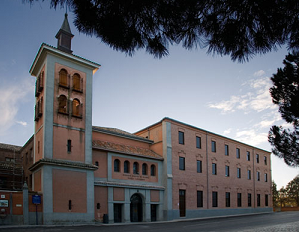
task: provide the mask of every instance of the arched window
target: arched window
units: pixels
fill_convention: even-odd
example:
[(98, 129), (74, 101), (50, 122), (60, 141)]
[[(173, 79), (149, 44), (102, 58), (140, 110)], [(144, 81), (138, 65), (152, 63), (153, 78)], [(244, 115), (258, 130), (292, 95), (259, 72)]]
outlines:
[(80, 101), (78, 99), (74, 99), (72, 105), (72, 113), (75, 117), (76, 116), (80, 117), (81, 115), (80, 105)]
[(81, 80), (80, 75), (76, 73), (76, 74), (73, 75), (73, 90), (80, 91), (81, 91)]
[(129, 173), (130, 171), (130, 165), (129, 161), (126, 160), (124, 163), (124, 173)]
[(120, 172), (120, 161), (117, 159), (115, 159), (114, 162), (114, 171), (116, 172)]
[(143, 163), (142, 166), (142, 175), (147, 175), (147, 164)]
[(134, 162), (133, 165), (133, 174), (139, 174), (139, 164), (136, 162)]
[(155, 165), (151, 165), (151, 176), (156, 176), (156, 166)]
[(58, 100), (59, 102), (59, 107), (58, 112), (63, 113), (67, 113), (67, 97), (63, 95), (60, 95)]
[(68, 86), (67, 81), (67, 71), (65, 69), (61, 69), (59, 73), (59, 85), (67, 87)]

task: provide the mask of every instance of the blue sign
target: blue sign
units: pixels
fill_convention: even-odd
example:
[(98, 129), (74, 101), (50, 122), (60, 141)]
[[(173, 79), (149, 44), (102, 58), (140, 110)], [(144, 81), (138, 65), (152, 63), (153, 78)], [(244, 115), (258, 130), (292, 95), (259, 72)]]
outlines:
[(32, 203), (35, 204), (41, 204), (41, 196), (37, 195), (32, 195)]

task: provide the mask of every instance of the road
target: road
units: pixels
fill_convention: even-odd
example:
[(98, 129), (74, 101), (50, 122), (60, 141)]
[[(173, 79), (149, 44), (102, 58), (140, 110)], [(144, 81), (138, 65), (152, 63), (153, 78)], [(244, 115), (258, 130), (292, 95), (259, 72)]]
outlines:
[(152, 231), (159, 232), (164, 232), (168, 231), (175, 232), (195, 232), (208, 231), (247, 232), (264, 232), (299, 231), (299, 212), (282, 212), (278, 213), (242, 216), (234, 217), (229, 217), (213, 219), (187, 220), (183, 220), (174, 222), (154, 223), (122, 224), (114, 224), (75, 226), (39, 226), (17, 227), (11, 227), (9, 228), (0, 226), (0, 231), (19, 232), (40, 232), (38, 231), (47, 232), (57, 232), (64, 231), (77, 232), (81, 231), (92, 232), (141, 232), (148, 232)]

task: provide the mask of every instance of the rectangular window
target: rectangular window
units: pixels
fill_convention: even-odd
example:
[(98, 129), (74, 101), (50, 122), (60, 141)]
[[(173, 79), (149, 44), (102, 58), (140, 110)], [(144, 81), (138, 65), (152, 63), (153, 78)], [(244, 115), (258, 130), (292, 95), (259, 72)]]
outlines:
[(236, 156), (239, 160), (240, 158), (240, 149), (238, 148), (236, 148)]
[(184, 144), (184, 132), (179, 131), (179, 144)]
[(250, 153), (251, 152), (247, 151), (247, 161), (250, 161)]
[(211, 141), (212, 151), (212, 152), (216, 152), (216, 141)]
[(257, 181), (260, 181), (260, 172), (258, 170), (257, 175)]
[(227, 145), (225, 145), (225, 156), (229, 156), (229, 146)]
[(256, 154), (256, 162), (259, 163), (259, 154)]
[(268, 206), (268, 194), (265, 194), (265, 206)]
[(186, 215), (186, 190), (179, 190), (179, 203), (180, 217), (185, 217)]
[(242, 206), (242, 202), (241, 193), (237, 193), (237, 206), (240, 207)]
[(197, 173), (202, 173), (202, 161), (198, 160), (197, 161)]
[(71, 141), (72, 140), (67, 140), (67, 152), (70, 153), (71, 151), (71, 146), (72, 148)]
[(69, 204), (68, 207), (70, 211), (72, 208), (72, 202), (73, 201), (69, 200)]
[(252, 203), (251, 197), (251, 193), (248, 193), (248, 207), (251, 207), (251, 201)]
[(201, 148), (201, 137), (196, 136), (196, 148)]
[(212, 207), (218, 207), (218, 192), (212, 192)]
[(249, 170), (247, 171), (248, 177), (247, 176), (248, 180), (251, 180), (251, 170)]
[(265, 172), (264, 177), (265, 182), (268, 182), (267, 173), (266, 174)]
[(212, 163), (212, 173), (213, 175), (217, 175), (217, 164), (216, 163)]
[(183, 157), (179, 157), (179, 170), (185, 170), (185, 158)]
[(40, 152), (40, 141), (38, 141), (38, 155)]
[(225, 176), (228, 177), (229, 177), (230, 173), (229, 175), (229, 166), (226, 165), (225, 168)]
[(230, 207), (230, 192), (226, 192), (225, 196), (226, 198), (226, 207)]
[(257, 194), (257, 206), (260, 207), (260, 194)]
[(264, 165), (267, 165), (267, 158), (268, 157), (264, 156)]
[(15, 161), (15, 159), (13, 158), (6, 157), (5, 160), (6, 162), (10, 162), (14, 163)]
[(237, 168), (237, 178), (241, 178), (241, 168)]
[(203, 207), (203, 191), (197, 191), (197, 207)]

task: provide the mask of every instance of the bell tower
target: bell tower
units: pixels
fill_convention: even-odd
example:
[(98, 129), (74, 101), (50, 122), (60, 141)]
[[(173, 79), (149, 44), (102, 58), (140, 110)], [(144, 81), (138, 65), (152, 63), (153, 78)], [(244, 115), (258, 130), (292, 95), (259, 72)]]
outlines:
[(40, 48), (30, 69), (30, 74), (36, 77), (36, 89), (35, 94), (36, 98), (35, 115), (34, 150), (34, 164), (30, 169), (33, 173), (33, 190), (43, 194), (43, 223), (48, 224), (59, 223), (63, 224), (70, 223), (86, 223), (94, 221), (94, 171), (98, 168), (92, 164), (92, 83), (93, 75), (101, 65), (72, 54), (71, 45), (72, 36), (66, 13), (62, 26), (56, 35), (57, 40), (57, 48), (51, 46), (43, 43)]

